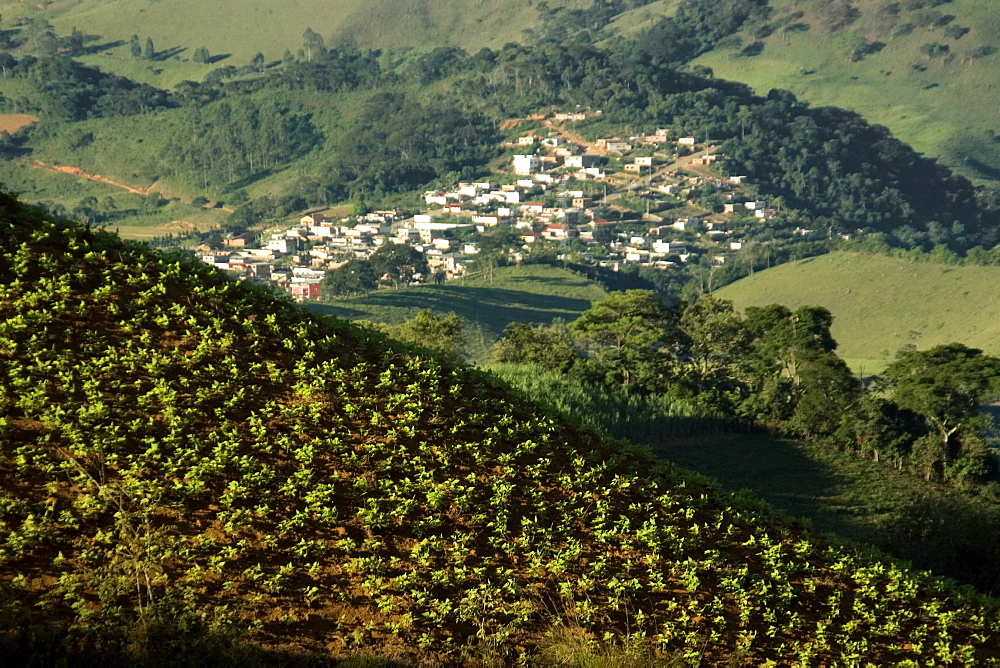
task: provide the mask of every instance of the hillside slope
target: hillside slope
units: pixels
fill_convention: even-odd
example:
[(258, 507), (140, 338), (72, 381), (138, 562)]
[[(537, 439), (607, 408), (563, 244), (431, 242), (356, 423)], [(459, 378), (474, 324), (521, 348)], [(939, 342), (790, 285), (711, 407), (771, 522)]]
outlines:
[[(73, 27), (102, 37), (103, 42), (123, 41), (111, 54), (126, 57), (131, 34), (152, 38), (158, 50), (175, 52), (184, 60), (190, 59), (195, 49), (204, 45), (214, 56), (225, 56), (226, 64), (244, 65), (259, 51), (269, 60), (280, 59), (285, 49), (295, 51), (303, 46), (303, 33), (310, 28), (331, 44), (350, 44), (370, 48), (419, 47), (453, 45), (474, 51), (485, 46), (498, 47), (509, 41), (521, 41), (525, 29), (537, 27), (538, 13), (531, 3), (490, 0), (464, 5), (436, 0), (379, 0), (370, 3), (357, 0), (306, 0), (279, 4), (257, 0), (138, 0), (127, 2), (103, 0), (81, 0), (71, 3), (55, 3), (45, 12), (60, 33), (68, 33)], [(585, 6), (581, 0), (551, 2), (551, 6)]]
[(1, 612), (7, 642), (32, 635), (23, 625), (73, 627), (99, 636), (167, 608), (247, 631), (260, 644), (337, 654), (371, 652), (430, 662), (537, 652), (551, 629), (565, 628), (593, 641), (641, 640), (669, 655), (705, 661), (977, 661), (1000, 655), (997, 612), (920, 575), (858, 557), (772, 519), (751, 505), (730, 505), (704, 485), (547, 416), (466, 368), (448, 368), (342, 324), (313, 319), (295, 307), (208, 270), (63, 223), (51, 224), (2, 195), (0, 226), (0, 432)]
[(839, 346), (837, 352), (846, 359), (892, 360), (896, 351), (911, 343), (923, 349), (956, 340), (995, 355), (1000, 352), (1000, 267), (938, 265), (882, 256), (839, 252), (771, 268), (727, 286), (715, 293), (716, 297), (732, 300), (738, 308), (779, 303), (794, 309), (805, 304), (828, 307), (835, 319), (831, 331)]
[(998, 130), (995, 111), (1000, 90), (1000, 53), (1000, 10), (992, 0), (955, 0), (944, 3), (919, 1), (894, 3), (866, 0), (837, 3), (821, 0), (772, 0), (773, 15), (766, 26), (749, 26), (737, 37), (724, 40), (694, 63), (712, 68), (718, 77), (745, 82), (762, 94), (773, 88), (786, 89), (814, 105), (833, 105), (857, 111), (871, 122), (888, 126), (898, 138), (970, 178), (993, 185), (1000, 184), (1000, 145), (995, 138)]
[(492, 344), (501, 336), (504, 329), (513, 322), (549, 324), (558, 319), (568, 322), (574, 320), (594, 302), (607, 296), (607, 292), (596, 283), (566, 269), (545, 265), (524, 265), (496, 269), (491, 279), (484, 276), (453, 281), (440, 286), (422, 286), (404, 290), (381, 290), (371, 295), (323, 304), (310, 305), (311, 310), (351, 320), (367, 320), (394, 325), (414, 316), (423, 308), (439, 313), (455, 312), (465, 323), (465, 337), (468, 351), (475, 360), (483, 362), (488, 361)]

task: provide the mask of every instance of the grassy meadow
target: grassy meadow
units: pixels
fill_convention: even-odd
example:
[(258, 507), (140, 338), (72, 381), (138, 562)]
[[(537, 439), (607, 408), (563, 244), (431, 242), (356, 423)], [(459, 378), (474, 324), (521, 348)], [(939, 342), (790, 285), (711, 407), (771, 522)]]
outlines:
[[(286, 48), (296, 52), (303, 44), (303, 34), (308, 27), (323, 37), (328, 45), (345, 44), (384, 49), (425, 48), (429, 45), (456, 45), (473, 51), (486, 46), (495, 47), (524, 38), (524, 29), (534, 28), (539, 14), (531, 2), (511, 3), (500, 0), (480, 0), (464, 4), (439, 0), (336, 0), (294, 0), (283, 4), (258, 0), (128, 0), (71, 0), (47, 5), (42, 12), (62, 34), (75, 28), (102, 37), (97, 43), (111, 45), (99, 57), (107, 69), (161, 85), (197, 78), (212, 67), (190, 62), (195, 49), (204, 45), (209, 51), (215, 66), (244, 65), (259, 51), (270, 61), (280, 60)], [(137, 63), (129, 58), (128, 42), (132, 34), (152, 38), (162, 59), (153, 63)], [(582, 0), (550, 1), (552, 6), (586, 6)], [(6, 17), (8, 6), (23, 4), (9, 1), (0, 3), (0, 9)]]
[[(993, 138), (1000, 129), (995, 112), (1000, 101), (1000, 53), (974, 59), (973, 51), (984, 46), (1000, 49), (1000, 15), (993, 0), (954, 0), (937, 8), (940, 13), (956, 17), (948, 24), (970, 29), (958, 39), (949, 38), (940, 27), (915, 25), (918, 15), (904, 12), (893, 29), (875, 11), (882, 3), (870, 0), (852, 2), (862, 12), (855, 22), (832, 33), (822, 26), (821, 11), (828, 3), (817, 0), (771, 0), (776, 20), (796, 12), (805, 12), (796, 22), (809, 28), (775, 32), (763, 39), (763, 53), (749, 57), (741, 54), (743, 47), (756, 39), (748, 28), (739, 39), (723, 40), (719, 47), (694, 61), (712, 69), (717, 77), (745, 82), (763, 95), (773, 88), (786, 89), (815, 106), (834, 105), (857, 111), (870, 122), (888, 126), (898, 138), (976, 181), (985, 183), (1000, 180), (1000, 145)], [(850, 47), (859, 38), (885, 44), (882, 49), (853, 62)], [(948, 49), (937, 57), (923, 54), (923, 45), (939, 43)], [(897, 34), (906, 22), (914, 26), (910, 34)]]
[(993, 354), (1000, 354), (1000, 267), (938, 265), (888, 257), (840, 252), (808, 259), (775, 267), (736, 282), (716, 292), (716, 296), (731, 300), (740, 308), (780, 303), (793, 309), (803, 305), (817, 305), (829, 308), (835, 319), (831, 332), (839, 344), (837, 353), (850, 361), (856, 370), (876, 373), (904, 346), (911, 344), (923, 349), (947, 342), (957, 341)]
[(496, 269), (492, 279), (482, 277), (454, 280), (440, 286), (424, 286), (395, 289), (382, 289), (366, 297), (361, 297), (309, 306), (313, 310), (351, 320), (367, 320), (384, 323), (400, 323), (424, 309), (440, 313), (455, 312), (465, 322), (466, 349), (474, 360), (482, 362), (489, 358), (491, 345), (500, 337), (504, 328), (512, 322), (549, 323), (557, 319), (572, 321), (591, 306), (591, 302), (601, 299), (607, 294), (600, 286), (566, 269), (545, 265), (524, 265)]

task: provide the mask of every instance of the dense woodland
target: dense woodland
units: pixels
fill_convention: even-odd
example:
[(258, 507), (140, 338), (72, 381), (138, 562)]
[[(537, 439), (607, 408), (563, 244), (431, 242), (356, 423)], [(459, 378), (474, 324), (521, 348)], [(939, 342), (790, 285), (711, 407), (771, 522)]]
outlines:
[(1000, 360), (958, 344), (902, 352), (870, 388), (865, 388), (836, 354), (836, 343), (829, 332), (833, 316), (822, 307), (802, 307), (793, 312), (782, 306), (750, 307), (742, 317), (730, 303), (709, 297), (667, 309), (650, 291), (634, 290), (616, 293), (595, 305), (565, 329), (514, 324), (495, 348), (494, 361), (537, 364), (629, 393), (656, 394), (697, 404), (705, 414), (746, 421), (805, 439), (818, 440), (932, 479), (963, 483), (984, 483), (997, 480), (997, 462), (980, 435), (986, 418), (977, 411), (982, 402), (1000, 389)]

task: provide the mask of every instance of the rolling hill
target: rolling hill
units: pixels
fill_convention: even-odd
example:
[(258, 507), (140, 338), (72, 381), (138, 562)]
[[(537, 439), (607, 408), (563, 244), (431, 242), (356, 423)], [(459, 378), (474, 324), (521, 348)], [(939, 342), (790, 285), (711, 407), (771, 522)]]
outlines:
[[(86, 61), (137, 79), (168, 87), (184, 79), (198, 80), (215, 65), (244, 66), (259, 51), (269, 61), (280, 60), (287, 48), (294, 52), (303, 47), (303, 34), (308, 28), (318, 33), (330, 46), (347, 44), (362, 47), (400, 50), (451, 45), (475, 51), (483, 47), (498, 47), (508, 42), (523, 40), (526, 30), (538, 27), (538, 12), (533, 3), (486, 0), (466, 4), (433, 0), (379, 0), (370, 3), (357, 0), (300, 0), (280, 4), (258, 0), (141, 0), (125, 2), (117, 0), (81, 0), (51, 4), (42, 12), (62, 35), (75, 28), (101, 38), (98, 43), (114, 45)], [(129, 40), (133, 34), (152, 39), (162, 58), (151, 64), (134, 62), (129, 56)], [(206, 46), (214, 62), (209, 66), (191, 62), (194, 50)], [(583, 7), (590, 3), (577, 0), (550, 2), (551, 6)]]
[(399, 290), (381, 290), (368, 296), (309, 306), (311, 310), (351, 320), (363, 320), (391, 324), (401, 323), (423, 309), (441, 313), (455, 312), (464, 321), (467, 349), (473, 358), (481, 362), (488, 361), (491, 347), (511, 322), (547, 324), (558, 318), (566, 322), (574, 320), (594, 302), (608, 295), (599, 285), (569, 270), (545, 265), (523, 265), (496, 269), (492, 278), (480, 277), (452, 281), (440, 286), (423, 286)]
[[(748, 503), (721, 496), (696, 478), (553, 418), (471, 369), (445, 365), (343, 322), (320, 319), (212, 270), (63, 222), (52, 222), (0, 195), (0, 529), (4, 538), (0, 554), (0, 642), (12, 662), (100, 657), (165, 665), (209, 658), (204, 640), (210, 633), (239, 633), (280, 659), (373, 654), (422, 663), (504, 661), (550, 652), (554, 636), (574, 638), (586, 647), (628, 646), (677, 660), (707, 662), (984, 662), (999, 656), (996, 607), (938, 581), (833, 545)], [(238, 660), (229, 641), (225, 662)]]
[(876, 371), (902, 347), (913, 344), (922, 349), (956, 340), (994, 355), (1000, 353), (1000, 267), (938, 265), (882, 256), (838, 252), (775, 267), (728, 285), (714, 294), (718, 297), (731, 300), (740, 308), (778, 303), (794, 308), (804, 305), (817, 305), (829, 308), (835, 319), (831, 331), (839, 346), (836, 352), (856, 367), (863, 366), (866, 371)]
[(693, 63), (711, 68), (718, 77), (745, 82), (762, 94), (773, 88), (785, 89), (814, 105), (833, 105), (857, 111), (870, 122), (888, 126), (898, 138), (977, 182), (993, 185), (1000, 183), (1000, 146), (995, 111), (1000, 93), (1000, 10), (992, 0), (955, 0), (947, 2), (882, 2), (878, 0), (854, 0), (840, 3), (823, 0), (772, 0), (773, 15), (765, 26), (748, 26), (738, 35), (720, 41), (714, 50), (698, 58)]

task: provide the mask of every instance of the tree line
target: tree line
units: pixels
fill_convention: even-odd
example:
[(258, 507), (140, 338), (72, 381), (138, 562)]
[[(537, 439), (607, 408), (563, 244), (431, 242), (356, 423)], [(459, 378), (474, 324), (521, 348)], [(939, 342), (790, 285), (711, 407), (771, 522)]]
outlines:
[(804, 306), (794, 311), (779, 305), (747, 308), (741, 316), (728, 301), (707, 297), (668, 308), (650, 291), (630, 290), (609, 295), (566, 327), (536, 326), (512, 323), (493, 349), (496, 362), (533, 363), (628, 393), (660, 395), (698, 405), (705, 413), (755, 425), (782, 434), (824, 443), (929, 479), (958, 485), (997, 480), (997, 463), (981, 433), (987, 419), (978, 409), (1000, 386), (1000, 359), (957, 343), (901, 352), (883, 373), (866, 387), (836, 354), (836, 343), (829, 331), (834, 317), (823, 307)]

